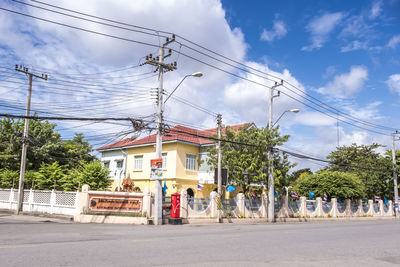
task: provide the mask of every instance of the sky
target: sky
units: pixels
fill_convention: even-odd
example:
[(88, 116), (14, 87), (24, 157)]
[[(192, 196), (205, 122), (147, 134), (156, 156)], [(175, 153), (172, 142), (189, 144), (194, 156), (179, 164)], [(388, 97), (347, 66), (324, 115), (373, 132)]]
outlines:
[[(149, 0), (123, 1), (90, 0), (78, 1), (66, 0), (16, 1), (3, 0), (0, 5), (0, 113), (24, 115), (28, 80), (25, 75), (14, 70), (14, 64), (23, 65), (36, 74), (48, 73), (48, 81), (37, 78), (33, 79), (32, 112), (44, 116), (97, 117), (129, 117), (152, 122), (156, 111), (155, 94), (159, 79), (154, 67), (144, 63), (146, 55), (158, 55), (158, 47), (173, 33), (177, 35), (175, 41), (167, 46), (173, 50), (166, 63), (177, 62), (177, 70), (164, 73), (164, 88), (167, 94), (173, 91), (185, 76), (202, 71), (203, 77), (186, 77), (165, 106), (165, 121), (171, 125), (179, 124), (201, 129), (213, 128), (216, 124), (216, 114), (221, 113), (225, 125), (253, 122), (260, 127), (267, 126), (269, 88), (277, 82), (284, 82), (275, 89), (281, 93), (273, 102), (273, 123), (284, 113), (278, 124), (282, 134), (290, 134), (290, 139), (281, 149), (323, 159), (338, 146), (377, 143), (384, 145), (381, 152), (391, 148), (391, 134), (400, 127), (399, 109), (400, 97), (400, 0), (328, 1), (242, 1), (196, 0), (156, 1)], [(57, 128), (64, 139), (71, 139), (76, 132), (83, 132), (91, 144), (96, 147), (127, 137), (137, 136), (130, 122), (75, 122), (57, 122)], [(322, 167), (323, 163), (291, 157), (291, 161), (299, 163), (297, 168), (309, 167), (315, 170)], [(299, 113), (284, 112), (291, 109), (300, 109)], [(150, 134), (145, 130), (141, 135)]]

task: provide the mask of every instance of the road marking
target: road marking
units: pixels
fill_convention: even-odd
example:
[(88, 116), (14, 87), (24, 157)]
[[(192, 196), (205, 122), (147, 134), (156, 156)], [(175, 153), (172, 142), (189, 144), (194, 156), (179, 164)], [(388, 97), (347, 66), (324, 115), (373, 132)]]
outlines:
[(0, 249), (4, 249), (15, 248), (27, 248), (36, 247), (39, 245), (11, 245), (7, 246), (0, 246)]

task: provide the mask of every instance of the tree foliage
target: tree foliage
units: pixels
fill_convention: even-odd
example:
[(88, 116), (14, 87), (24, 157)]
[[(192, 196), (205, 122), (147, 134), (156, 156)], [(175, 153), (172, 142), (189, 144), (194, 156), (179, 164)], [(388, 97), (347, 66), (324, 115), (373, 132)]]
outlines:
[(338, 147), (336, 151), (331, 152), (327, 157), (331, 162), (330, 166), (326, 168), (326, 170), (333, 171), (337, 171), (355, 174), (362, 182), (364, 184), (366, 197), (371, 198), (375, 195), (391, 197), (393, 196), (392, 162), (375, 151), (375, 150), (383, 146), (378, 144), (366, 145), (359, 145), (353, 144), (350, 146), (346, 146)]
[[(24, 184), (25, 188), (32, 188), (42, 190), (75, 190), (85, 183), (89, 183), (92, 189), (107, 189), (110, 182), (108, 175), (108, 170), (104, 169), (98, 161), (96, 157), (90, 154), (93, 150), (89, 143), (85, 141), (83, 134), (75, 134), (74, 139), (64, 141), (55, 129), (56, 124), (45, 121), (30, 120), (29, 129), (26, 172), (24, 178)], [(24, 126), (23, 120), (16, 120), (5, 118), (0, 121), (0, 188), (18, 188), (21, 152), (22, 148), (22, 134)]]
[[(249, 188), (250, 183), (258, 184), (263, 183), (267, 183), (268, 179), (267, 169), (270, 163), (266, 155), (267, 146), (274, 146), (281, 145), (287, 141), (289, 137), (288, 135), (280, 136), (278, 128), (271, 129), (265, 128), (258, 128), (248, 124), (237, 130), (230, 127), (225, 128), (223, 139), (231, 141), (229, 142), (221, 142), (222, 150), (222, 167), (229, 169), (229, 183), (234, 183), (243, 187), (246, 192)], [(287, 175), (289, 170), (294, 165), (289, 162), (286, 154), (282, 155), (278, 153), (274, 153), (272, 159), (274, 170), (275, 183), (277, 190), (283, 192), (282, 187), (282, 182)], [(210, 157), (207, 162), (212, 166), (217, 166), (217, 151), (215, 147), (209, 148)]]
[(329, 198), (353, 199), (359, 199), (365, 196), (365, 188), (361, 180), (357, 176), (356, 174), (346, 172), (332, 171), (318, 171), (316, 174), (303, 176), (298, 179), (296, 185), (294, 189), (302, 196), (308, 196), (309, 192), (313, 192), (317, 196), (323, 197), (323, 194), (326, 193)]

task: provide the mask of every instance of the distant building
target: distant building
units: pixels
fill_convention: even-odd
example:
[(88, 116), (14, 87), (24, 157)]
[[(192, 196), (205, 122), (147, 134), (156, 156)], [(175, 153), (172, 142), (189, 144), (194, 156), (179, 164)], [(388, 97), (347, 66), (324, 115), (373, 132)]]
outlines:
[[(183, 189), (187, 190), (189, 196), (198, 197), (203, 197), (208, 196), (210, 192), (216, 188), (214, 184), (214, 168), (207, 164), (208, 155), (208, 148), (215, 145), (215, 141), (208, 138), (217, 134), (217, 129), (199, 130), (179, 125), (170, 129), (166, 135), (162, 137), (163, 178), (168, 188), (167, 195), (174, 193)], [(151, 171), (150, 168), (150, 161), (156, 158), (155, 150), (156, 138), (156, 133), (142, 138), (133, 140), (127, 138), (109, 145), (104, 146), (97, 149), (102, 155), (102, 163), (111, 170), (110, 176), (114, 181), (111, 189), (116, 190), (125, 177), (130, 177), (134, 184), (134, 189), (143, 191), (148, 186), (152, 191), (154, 187), (154, 182), (150, 180)], [(230, 126), (234, 129), (239, 129), (252, 123)], [(197, 190), (199, 182), (204, 185), (202, 191)]]

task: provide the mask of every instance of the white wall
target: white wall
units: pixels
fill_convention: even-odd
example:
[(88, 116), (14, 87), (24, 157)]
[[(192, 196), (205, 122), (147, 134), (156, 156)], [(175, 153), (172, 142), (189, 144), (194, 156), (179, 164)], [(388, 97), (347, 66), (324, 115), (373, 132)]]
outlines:
[[(105, 151), (101, 152), (101, 160), (103, 164), (107, 161), (109, 161), (110, 178), (114, 180), (116, 180), (121, 179), (121, 183), (125, 177), (125, 173), (126, 158), (124, 154), (121, 150), (114, 150), (112, 151)], [(121, 159), (123, 159), (123, 163), (121, 168), (117, 168), (117, 161)]]

